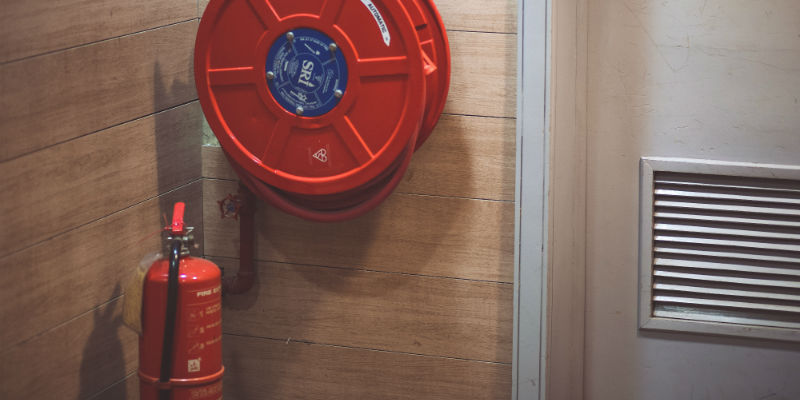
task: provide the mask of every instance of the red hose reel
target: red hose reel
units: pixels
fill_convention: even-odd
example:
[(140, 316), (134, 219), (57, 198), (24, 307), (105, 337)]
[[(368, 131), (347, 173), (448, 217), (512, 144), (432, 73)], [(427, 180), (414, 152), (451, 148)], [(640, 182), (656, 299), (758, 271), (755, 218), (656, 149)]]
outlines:
[(355, 218), (378, 206), (400, 182), (414, 153), (430, 135), (444, 108), (450, 81), (450, 52), (445, 28), (433, 0), (211, 0), (200, 23), (195, 52), (195, 75), (199, 98), (208, 121), (242, 182), (260, 197), (283, 211), (307, 219), (330, 222)]

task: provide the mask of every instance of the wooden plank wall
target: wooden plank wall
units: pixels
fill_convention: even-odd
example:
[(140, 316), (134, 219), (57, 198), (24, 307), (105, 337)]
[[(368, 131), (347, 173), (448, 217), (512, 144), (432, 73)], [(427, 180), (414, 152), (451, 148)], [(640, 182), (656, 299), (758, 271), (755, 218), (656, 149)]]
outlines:
[(1, 399), (138, 399), (135, 371), (137, 362), (137, 337), (119, 323), (123, 295), (120, 282), (147, 252), (161, 249), (158, 229), (175, 200), (189, 200), (189, 220), (202, 231), (201, 133), (202, 117), (193, 84), (192, 53), (198, 15), (198, 0), (84, 1), (5, 0), (0, 10), (0, 217), (0, 392)]
[[(236, 270), (237, 225), (216, 215), (216, 201), (237, 187), (218, 150), (200, 147), (201, 115), (192, 81), (192, 47), (203, 0), (122, 2), (11, 0), (0, 9), (0, 186), (0, 272), (0, 399), (137, 399), (136, 336), (120, 325), (121, 280), (146, 252), (161, 247), (155, 231), (175, 200), (186, 200), (205, 253), (232, 272)], [(260, 281), (253, 293), (226, 301), (226, 399), (432, 398), (508, 398), (510, 390), (512, 312), (516, 0), (470, 1), (437, 1), (448, 26), (453, 52), (453, 83), (446, 113), (436, 133), (417, 156), (399, 192), (377, 211), (355, 222), (333, 225), (309, 224), (262, 206), (258, 252)]]
[[(435, 133), (416, 157), (401, 187), (382, 207), (355, 221), (337, 224), (308, 223), (262, 205), (257, 215), (258, 285), (248, 294), (224, 299), (225, 399), (508, 399), (511, 395), (514, 200), (516, 72), (516, 0), (436, 0), (449, 31), (453, 61), (451, 92), (444, 116)], [(233, 274), (238, 266), (238, 223), (232, 219), (221, 220), (217, 201), (237, 191), (236, 179), (219, 148), (203, 148), (205, 254)]]

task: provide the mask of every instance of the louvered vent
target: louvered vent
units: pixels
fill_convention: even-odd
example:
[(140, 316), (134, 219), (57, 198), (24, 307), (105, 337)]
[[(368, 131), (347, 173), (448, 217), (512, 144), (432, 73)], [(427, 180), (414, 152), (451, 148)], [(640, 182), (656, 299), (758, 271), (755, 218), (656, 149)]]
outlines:
[(756, 327), (800, 330), (800, 181), (795, 180), (662, 171), (653, 171), (648, 201), (652, 201), (650, 248), (649, 311), (652, 318), (745, 326), (749, 336), (760, 336), (751, 330)]

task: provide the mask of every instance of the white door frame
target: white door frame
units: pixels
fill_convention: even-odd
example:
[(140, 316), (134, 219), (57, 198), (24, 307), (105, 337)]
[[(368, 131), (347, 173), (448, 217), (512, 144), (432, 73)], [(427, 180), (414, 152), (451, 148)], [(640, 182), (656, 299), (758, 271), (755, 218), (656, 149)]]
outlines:
[(513, 400), (545, 400), (546, 352), (547, 249), (548, 231), (549, 160), (550, 68), (550, 0), (519, 0), (518, 41), (517, 155), (516, 218), (514, 315)]

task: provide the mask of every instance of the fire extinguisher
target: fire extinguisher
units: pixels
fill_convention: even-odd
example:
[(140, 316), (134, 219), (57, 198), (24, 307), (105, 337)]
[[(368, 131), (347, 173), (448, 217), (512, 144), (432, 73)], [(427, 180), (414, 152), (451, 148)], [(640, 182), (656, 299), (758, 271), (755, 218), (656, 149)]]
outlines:
[(142, 316), (142, 334), (140, 338), (140, 399), (145, 400), (218, 400), (222, 398), (222, 379), (223, 373), (221, 345), (222, 334), (221, 319), (221, 272), (218, 266), (206, 260), (189, 256), (189, 249), (193, 240), (192, 229), (184, 226), (185, 203), (176, 203), (172, 223), (168, 228), (169, 255), (154, 262), (148, 270), (143, 287)]

